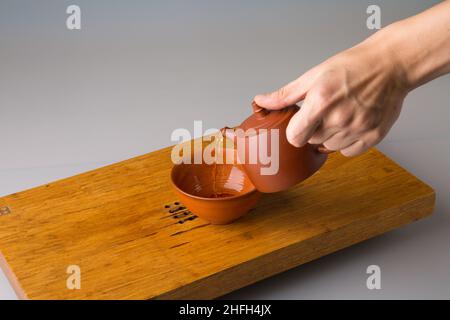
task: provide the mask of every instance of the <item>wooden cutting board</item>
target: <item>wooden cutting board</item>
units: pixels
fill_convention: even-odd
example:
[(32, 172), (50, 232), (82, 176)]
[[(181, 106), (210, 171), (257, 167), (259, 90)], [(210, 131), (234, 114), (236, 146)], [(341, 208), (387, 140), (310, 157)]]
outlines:
[[(178, 204), (169, 182), (171, 165), (169, 147), (155, 152), (26, 191), (0, 198), (0, 263), (20, 298), (36, 299), (135, 299), (214, 298), (278, 273), (427, 216), (433, 212), (435, 195), (432, 189), (375, 149), (359, 157), (349, 159), (334, 153), (322, 169), (307, 181), (285, 192), (264, 196), (258, 206), (247, 215), (231, 225), (215, 226), (201, 220)], [(72, 290), (67, 288), (68, 266), (79, 266), (81, 288)]]

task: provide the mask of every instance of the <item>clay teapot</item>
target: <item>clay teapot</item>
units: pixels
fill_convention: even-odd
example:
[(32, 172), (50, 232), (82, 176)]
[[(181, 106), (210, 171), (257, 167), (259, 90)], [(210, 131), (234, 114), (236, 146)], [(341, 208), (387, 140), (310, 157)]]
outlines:
[[(289, 143), (286, 136), (286, 129), (290, 120), (300, 108), (297, 104), (284, 109), (275, 111), (265, 109), (252, 102), (253, 114), (245, 120), (238, 127), (232, 128), (224, 127), (221, 131), (223, 135), (234, 142), (238, 152), (238, 156), (245, 172), (258, 191), (265, 193), (271, 193), (286, 190), (311, 176), (325, 163), (328, 153), (333, 152), (320, 145), (307, 144), (299, 149)], [(267, 158), (261, 159), (259, 150), (265, 151), (271, 161), (279, 161), (275, 165), (267, 162)]]

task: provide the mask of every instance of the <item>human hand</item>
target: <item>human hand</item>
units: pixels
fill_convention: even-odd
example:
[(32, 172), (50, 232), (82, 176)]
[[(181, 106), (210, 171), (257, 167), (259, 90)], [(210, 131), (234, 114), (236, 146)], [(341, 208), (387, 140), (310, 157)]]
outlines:
[(396, 55), (388, 47), (383, 45), (383, 36), (376, 36), (369, 39), (357, 46), (343, 52), (331, 58), (310, 70), (292, 82), (273, 93), (255, 96), (254, 100), (261, 107), (272, 110), (278, 110), (297, 103), (304, 100), (300, 110), (296, 113), (289, 123), (286, 133), (289, 142), (296, 147), (301, 147), (307, 143), (316, 144), (323, 144), (328, 150), (339, 150), (344, 156), (357, 156), (377, 144), (384, 138), (399, 116), (404, 99), (409, 90), (400, 62), (396, 64)]

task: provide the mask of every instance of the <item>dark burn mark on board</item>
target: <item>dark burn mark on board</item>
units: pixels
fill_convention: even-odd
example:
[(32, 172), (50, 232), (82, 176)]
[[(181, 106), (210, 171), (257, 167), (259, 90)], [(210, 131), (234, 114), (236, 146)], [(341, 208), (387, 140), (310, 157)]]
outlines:
[(182, 206), (179, 207), (174, 209), (169, 210), (169, 213), (175, 213), (185, 210), (187, 210), (187, 208)]
[(198, 217), (195, 215), (192, 216), (182, 220), (178, 221), (179, 224), (182, 224), (187, 221), (191, 221), (196, 219)]
[(170, 218), (172, 218), (178, 220), (176, 223), (178, 224), (182, 224), (188, 221), (192, 221), (196, 219), (198, 217), (197, 216), (179, 202), (177, 201), (170, 204), (168, 204), (164, 205), (165, 212), (170, 214), (161, 217), (161, 219)]
[(195, 229), (197, 229), (208, 226), (209, 224), (210, 226), (210, 223), (206, 223), (206, 224), (196, 226), (187, 230), (179, 231), (172, 234), (170, 235), (172, 236), (176, 236), (186, 233)]
[(183, 243), (182, 243), (169, 247), (169, 249), (177, 248), (187, 244), (190, 242), (185, 242)]

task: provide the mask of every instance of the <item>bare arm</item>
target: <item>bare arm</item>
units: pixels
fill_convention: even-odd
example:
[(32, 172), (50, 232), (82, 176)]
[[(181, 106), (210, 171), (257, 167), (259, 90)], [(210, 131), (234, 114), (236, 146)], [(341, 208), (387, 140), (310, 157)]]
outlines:
[(387, 29), (374, 36), (374, 41), (383, 41), (384, 33), (389, 33), (385, 46), (389, 46), (395, 58), (401, 65), (408, 84), (411, 90), (438, 77), (450, 72), (450, 1), (445, 1), (420, 14), (393, 24)]
[(398, 118), (405, 97), (413, 89), (440, 76), (450, 72), (450, 0), (447, 0), (424, 12), (386, 27), (356, 46), (328, 59), (277, 91), (255, 97), (255, 102), (264, 108), (277, 110), (304, 100), (302, 108), (292, 119), (287, 129), (287, 137), (292, 145), (301, 146), (307, 143), (319, 144), (323, 143), (330, 150), (340, 150), (346, 157), (360, 154), (383, 139)]

